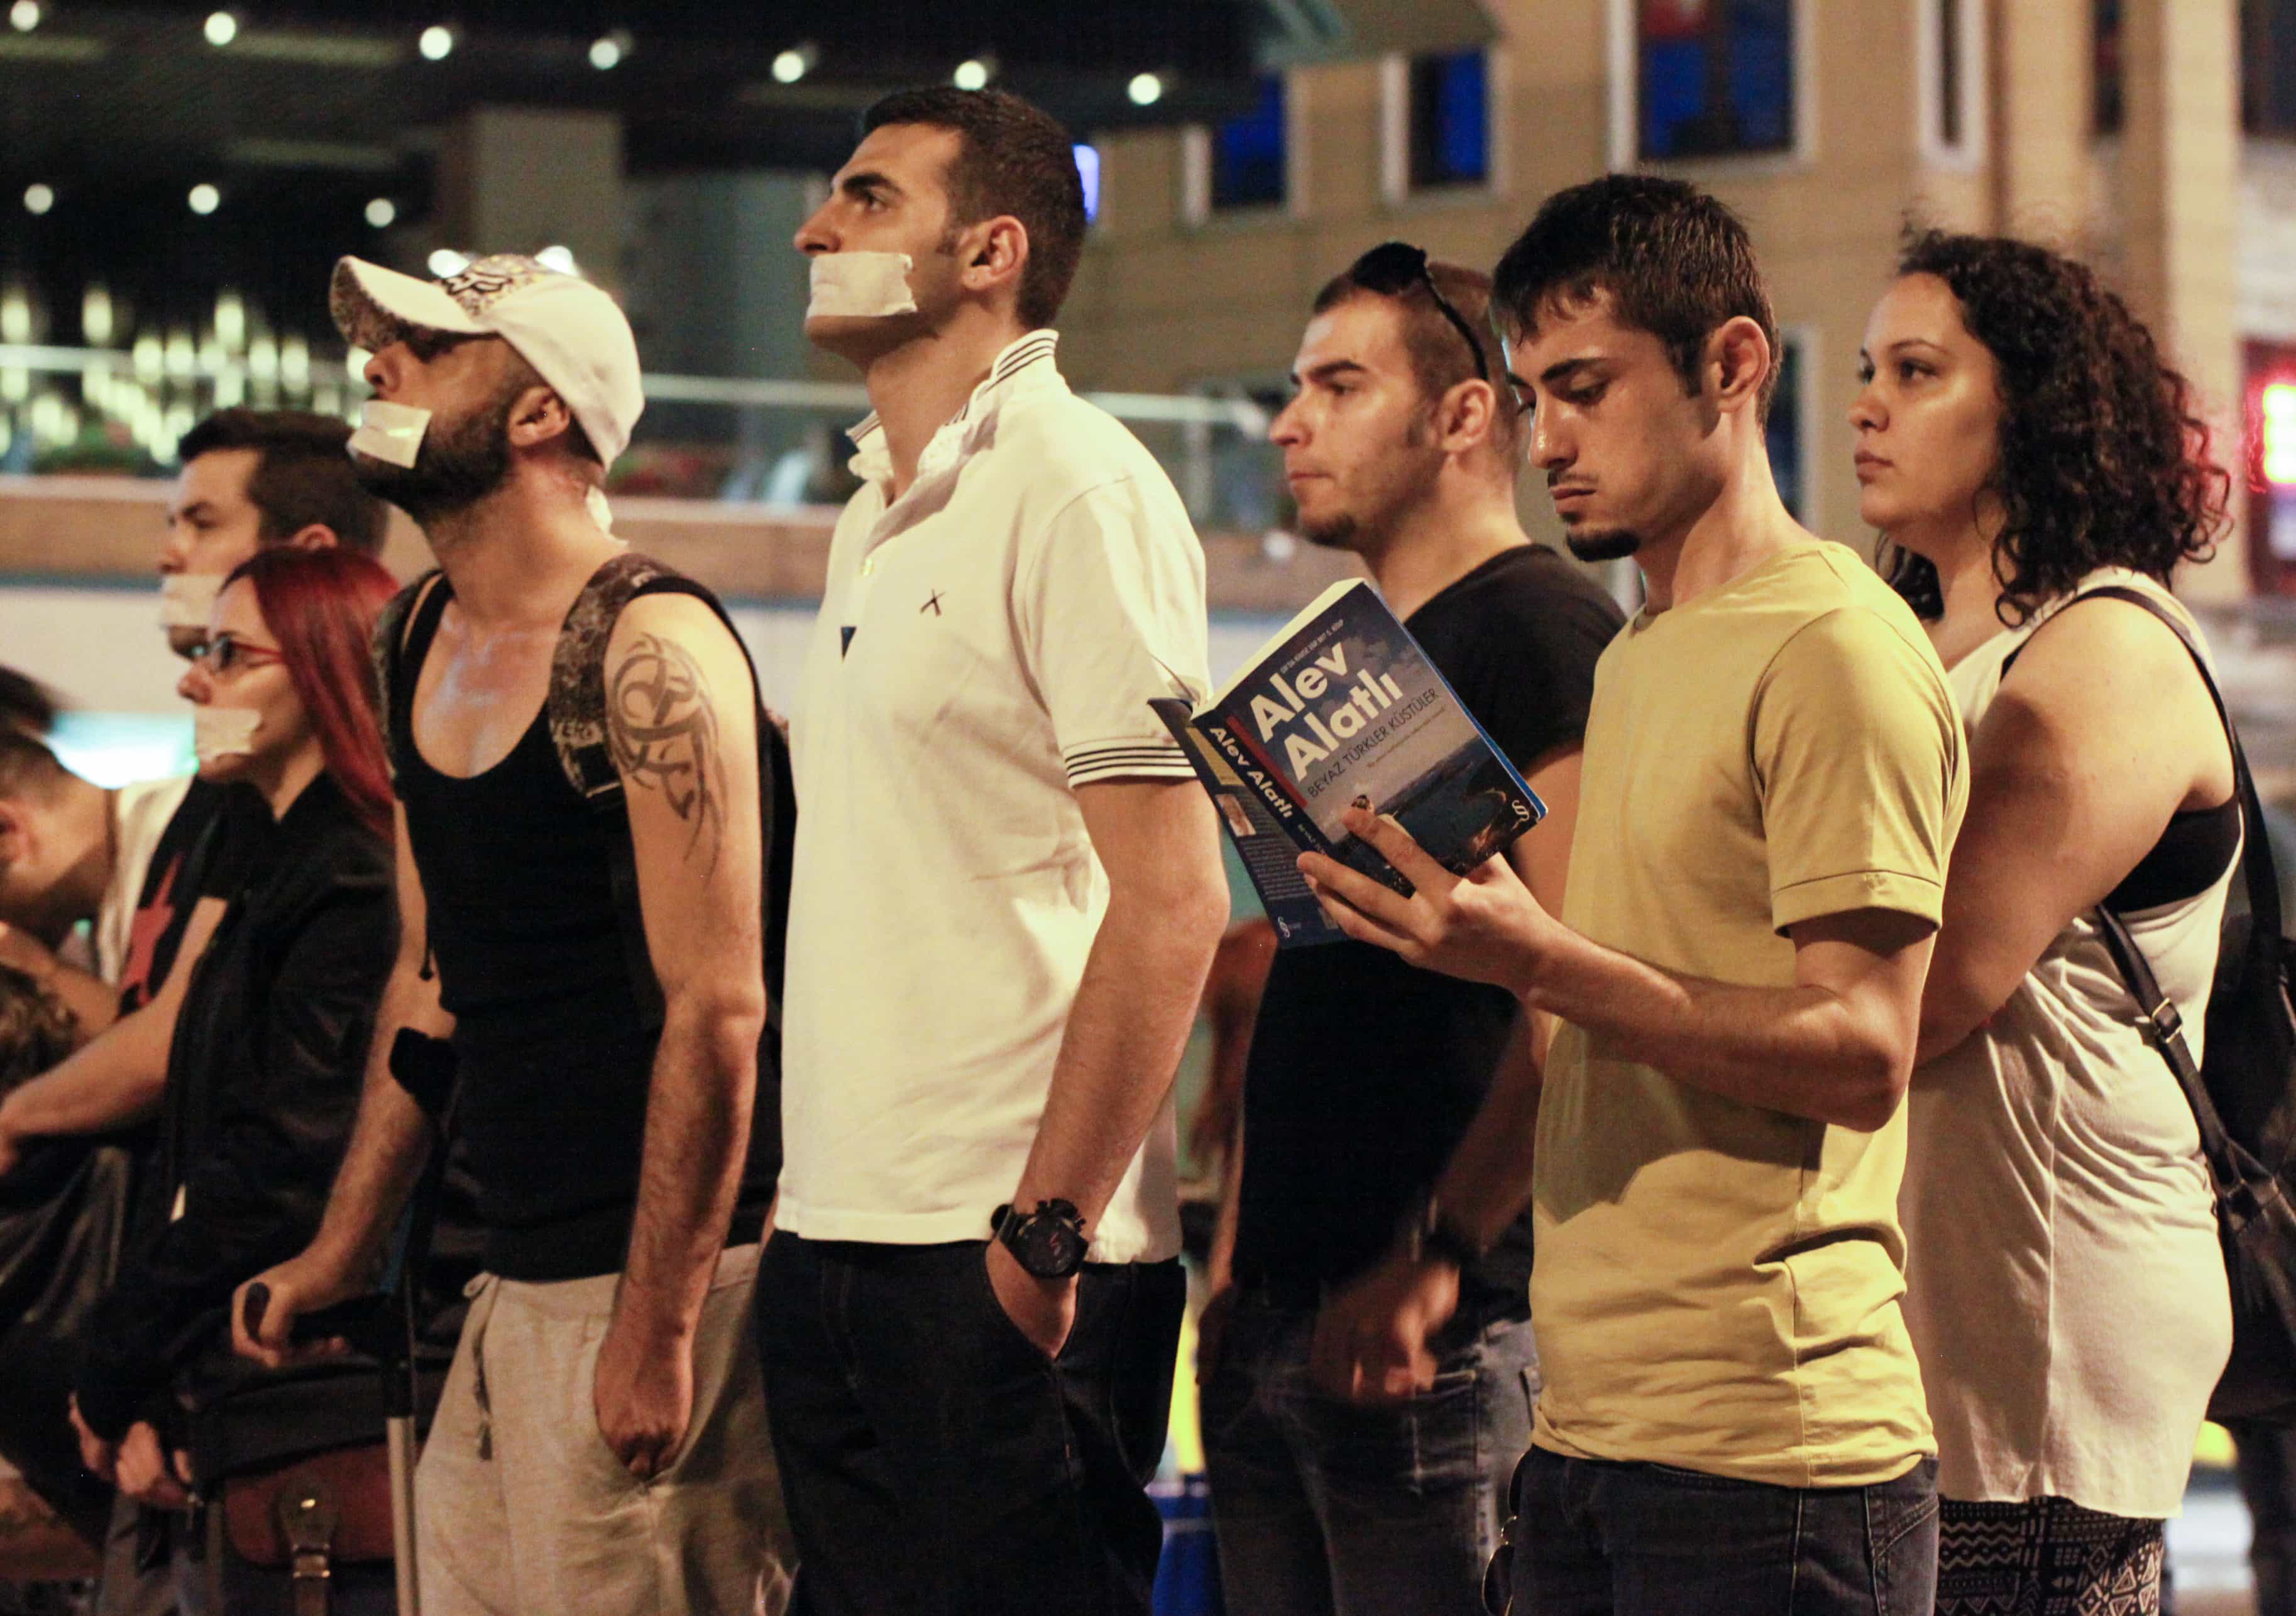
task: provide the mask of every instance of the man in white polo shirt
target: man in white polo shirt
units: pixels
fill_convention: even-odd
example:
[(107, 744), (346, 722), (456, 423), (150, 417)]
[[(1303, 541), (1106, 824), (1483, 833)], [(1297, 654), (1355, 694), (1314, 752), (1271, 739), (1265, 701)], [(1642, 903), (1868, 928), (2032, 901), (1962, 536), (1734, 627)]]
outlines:
[(1161, 1535), (1142, 1486), (1162, 1449), (1181, 1302), (1170, 1082), (1228, 906), (1211, 808), (1147, 701), (1206, 688), (1202, 556), (1180, 501), (1154, 460), (1117, 422), (1072, 395), (1055, 366), (1053, 319), (1078, 260), (1086, 218), (1069, 138), (1046, 113), (1004, 93), (929, 89), (888, 97), (796, 244), (816, 260), (808, 335), (863, 370), (876, 412), (854, 431), (863, 485), (840, 520), (791, 732), (800, 803), (787, 985), (783, 1200), (758, 1286), (761, 1352), (800, 1556), (797, 1612), (1147, 1612)]

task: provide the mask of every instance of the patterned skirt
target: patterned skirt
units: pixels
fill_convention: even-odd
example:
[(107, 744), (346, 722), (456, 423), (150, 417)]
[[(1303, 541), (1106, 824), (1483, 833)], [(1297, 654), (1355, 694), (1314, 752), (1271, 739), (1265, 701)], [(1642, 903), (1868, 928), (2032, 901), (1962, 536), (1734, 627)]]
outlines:
[(2159, 1616), (2164, 1549), (2163, 1522), (2103, 1514), (2054, 1497), (2009, 1504), (1941, 1500), (1937, 1616)]

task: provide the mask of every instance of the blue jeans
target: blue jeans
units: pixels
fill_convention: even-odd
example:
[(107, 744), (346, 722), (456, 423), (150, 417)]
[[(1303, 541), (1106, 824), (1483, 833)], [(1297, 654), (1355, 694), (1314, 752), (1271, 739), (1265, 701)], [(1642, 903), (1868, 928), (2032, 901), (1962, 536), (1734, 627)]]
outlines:
[(1579, 1460), (1533, 1448), (1515, 1478), (1514, 1616), (1931, 1616), (1935, 1603), (1939, 1524), (1935, 1459), (1924, 1459), (1899, 1479), (1864, 1487), (1800, 1489), (1730, 1479), (1663, 1465)]
[(1200, 1403), (1226, 1607), (1258, 1616), (1475, 1616), (1483, 1571), (1501, 1525), (1505, 1480), (1526, 1445), (1538, 1376), (1529, 1323), (1462, 1321), (1433, 1341), (1439, 1371), (1432, 1389), (1401, 1405), (1355, 1405), (1324, 1397), (1309, 1383), (1307, 1366), (1315, 1313), (1238, 1296)]

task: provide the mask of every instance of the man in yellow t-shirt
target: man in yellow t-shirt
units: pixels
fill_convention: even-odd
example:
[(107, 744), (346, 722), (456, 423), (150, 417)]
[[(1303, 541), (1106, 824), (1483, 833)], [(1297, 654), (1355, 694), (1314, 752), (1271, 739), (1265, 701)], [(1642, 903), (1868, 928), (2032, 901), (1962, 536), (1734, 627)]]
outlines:
[(1390, 820), (1356, 824), (1417, 887), (1406, 899), (1324, 858), (1302, 860), (1340, 924), (1418, 964), (1506, 986), (1557, 1022), (1541, 1095), (1494, 1095), (1388, 1259), (1324, 1308), (1314, 1361), (1326, 1385), (1365, 1399), (1406, 1393), (1426, 1374), (1425, 1337), (1455, 1305), (1458, 1269), (1530, 1199), (1537, 1249), (1530, 1297), (1547, 1378), (1516, 1488), (1515, 1610), (1540, 1616), (1682, 1616), (1767, 1610), (1866, 1616), (1931, 1608), (1936, 1563), (1935, 1449), (1900, 1306), (1905, 1249), (1895, 1208), (1906, 1144), (1903, 1103), (1948, 860), (1967, 794), (1960, 724), (1941, 669), (1912, 613), (1854, 554), (1800, 529), (1775, 492), (1761, 426), (1775, 375), (1776, 327), (1743, 227), (1717, 202), (1678, 181), (1616, 175), (1552, 197), (1497, 266), (1495, 295), (1535, 408), (1532, 451), (1581, 559), (1636, 558), (1647, 602), (1597, 665), (1565, 912), (1550, 917), (1499, 859), (1459, 880), (1435, 865)]

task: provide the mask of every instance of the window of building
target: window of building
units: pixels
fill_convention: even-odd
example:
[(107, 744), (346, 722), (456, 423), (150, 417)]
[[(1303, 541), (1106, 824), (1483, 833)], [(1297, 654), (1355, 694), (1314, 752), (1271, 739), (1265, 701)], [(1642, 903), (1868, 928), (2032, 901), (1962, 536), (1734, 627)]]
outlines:
[(1084, 193), (1085, 208), (1087, 224), (1096, 222), (1100, 208), (1102, 169), (1102, 157), (1098, 149), (1090, 144), (1076, 144), (1072, 149)]
[(2243, 0), (2241, 17), (2242, 103), (2243, 129), (2249, 134), (2285, 138), (2296, 137), (2296, 0)]
[(2251, 342), (2246, 349), (2247, 390), (2245, 431), (2250, 511), (2250, 558), (2252, 580), (2259, 592), (2296, 595), (2296, 345)]
[(1484, 51), (1475, 50), (1411, 57), (1406, 86), (1408, 187), (1412, 192), (1488, 185), (1492, 178), (1492, 102), (1489, 62)]
[(2123, 126), (2125, 109), (2122, 62), (2124, 26), (2122, 0), (2095, 0), (2093, 13), (2093, 121), (2095, 132), (2101, 135), (2117, 135)]
[(1284, 76), (1277, 72), (1260, 77), (1257, 102), (1251, 109), (1211, 127), (1207, 145), (1210, 207), (1213, 211), (1280, 207), (1288, 200), (1287, 94)]
[(1958, 149), (1965, 141), (1965, 87), (1962, 29), (1964, 12), (1973, 12), (1974, 6), (1964, 6), (1962, 0), (1935, 0), (1936, 34), (1933, 58), (1937, 70), (1939, 89), (1935, 136), (1941, 146)]
[(1983, 94), (1986, 75), (1982, 0), (1923, 0), (1918, 9), (1919, 94), (1920, 140), (1924, 158), (1932, 162), (1969, 167), (1981, 159), (1986, 143)]
[(1639, 112), (1636, 156), (1645, 160), (1791, 152), (1796, 144), (1795, 0), (1636, 0), (1636, 102)]

